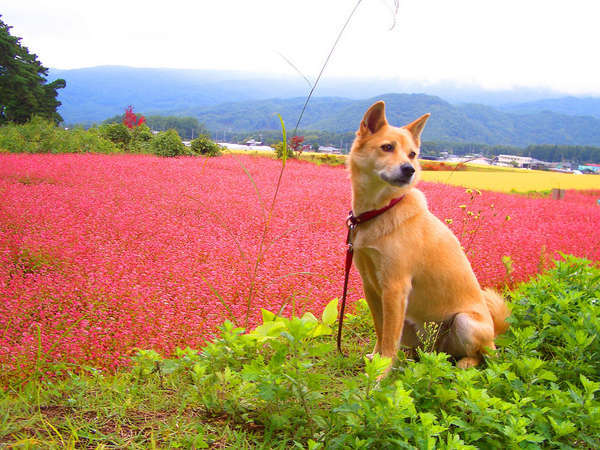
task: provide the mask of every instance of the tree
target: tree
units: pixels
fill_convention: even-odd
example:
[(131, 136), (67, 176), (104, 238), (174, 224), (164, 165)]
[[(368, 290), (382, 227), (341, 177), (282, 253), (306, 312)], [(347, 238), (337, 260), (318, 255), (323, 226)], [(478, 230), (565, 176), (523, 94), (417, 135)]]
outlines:
[(104, 138), (109, 140), (118, 146), (122, 150), (127, 150), (129, 144), (131, 140), (131, 136), (127, 128), (124, 124), (120, 123), (113, 123), (100, 126), (100, 133)]
[(46, 79), (48, 71), (37, 59), (37, 55), (29, 53), (29, 49), (20, 44), (21, 38), (10, 35), (10, 27), (0, 19), (0, 125), (7, 122), (26, 123), (32, 116), (37, 115), (53, 121), (57, 124), (63, 120), (56, 110), (61, 104), (57, 99), (57, 90), (66, 87), (66, 81), (60, 78), (48, 84)]
[(296, 135), (292, 137), (292, 141), (290, 146), (295, 155), (296, 153), (300, 156), (303, 150), (304, 150), (304, 146), (302, 144), (304, 141), (304, 136), (298, 136)]
[(126, 108), (123, 124), (128, 127), (126, 128), (132, 129), (136, 127), (140, 126), (145, 123), (146, 118), (142, 115), (137, 115), (133, 112), (133, 108), (131, 105)]
[(161, 132), (150, 141), (150, 149), (156, 155), (169, 157), (190, 154), (192, 151), (188, 151), (182, 142), (180, 137), (176, 130), (172, 129), (162, 132)]
[(221, 147), (209, 138), (211, 137), (204, 135), (202, 135), (197, 138), (191, 141), (191, 148), (194, 153), (212, 157), (215, 156), (220, 156), (222, 153)]

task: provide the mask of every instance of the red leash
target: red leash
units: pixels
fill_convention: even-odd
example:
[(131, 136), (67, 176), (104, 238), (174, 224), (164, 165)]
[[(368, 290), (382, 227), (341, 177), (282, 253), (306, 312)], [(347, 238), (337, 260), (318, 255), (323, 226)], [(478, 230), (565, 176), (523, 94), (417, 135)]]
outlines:
[(347, 291), (350, 269), (352, 265), (353, 257), (353, 252), (352, 233), (357, 226), (374, 218), (385, 212), (401, 201), (405, 197), (403, 196), (392, 199), (388, 205), (379, 209), (367, 211), (355, 217), (352, 211), (349, 212), (349, 215), (346, 220), (346, 224), (348, 228), (347, 240), (346, 241), (347, 247), (345, 265), (345, 274), (342, 301), (339, 316), (339, 321), (337, 339), (337, 348), (339, 352), (343, 354), (341, 347), (341, 339), (343, 322)]

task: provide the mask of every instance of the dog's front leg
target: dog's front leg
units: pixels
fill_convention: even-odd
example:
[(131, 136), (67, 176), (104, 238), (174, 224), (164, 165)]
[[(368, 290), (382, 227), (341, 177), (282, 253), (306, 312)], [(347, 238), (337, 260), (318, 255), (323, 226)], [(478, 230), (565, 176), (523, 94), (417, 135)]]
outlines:
[(383, 324), (383, 319), (382, 302), (380, 297), (372, 286), (368, 283), (364, 283), (364, 292), (373, 320), (376, 336), (376, 342), (372, 353), (365, 355), (371, 360), (375, 354), (381, 353), (382, 332)]
[(405, 314), (408, 298), (411, 288), (410, 281), (407, 281), (395, 284), (383, 290), (382, 300), (383, 320), (381, 347), (381, 352), (382, 356), (388, 357), (395, 361), (404, 325)]

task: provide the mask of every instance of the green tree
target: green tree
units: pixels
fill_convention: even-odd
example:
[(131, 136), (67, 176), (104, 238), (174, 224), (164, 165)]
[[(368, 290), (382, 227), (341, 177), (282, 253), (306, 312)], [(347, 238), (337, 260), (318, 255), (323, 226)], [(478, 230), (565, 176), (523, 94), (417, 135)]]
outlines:
[(130, 146), (130, 151), (140, 153), (146, 152), (153, 138), (153, 135), (150, 129), (146, 124), (142, 124), (135, 127), (128, 131), (131, 136)]
[(191, 148), (194, 153), (203, 155), (208, 156), (220, 156), (222, 153), (221, 147), (210, 139), (207, 135), (203, 135), (191, 141)]
[(128, 129), (124, 124), (120, 123), (112, 123), (110, 124), (102, 125), (100, 128), (100, 133), (104, 138), (109, 140), (114, 143), (122, 150), (127, 150), (129, 144), (131, 140), (131, 135)]
[(188, 151), (182, 142), (180, 137), (176, 130), (170, 129), (155, 136), (150, 142), (150, 148), (153, 153), (160, 156), (167, 156), (167, 157), (191, 154), (191, 151)]
[(29, 49), (20, 44), (21, 38), (10, 35), (10, 27), (0, 19), (0, 124), (8, 122), (25, 123), (34, 115), (46, 118), (57, 123), (62, 122), (62, 117), (58, 114), (57, 109), (61, 104), (57, 99), (57, 90), (66, 87), (66, 81), (60, 78), (48, 84), (46, 79), (48, 71), (37, 59), (37, 55), (29, 53)]

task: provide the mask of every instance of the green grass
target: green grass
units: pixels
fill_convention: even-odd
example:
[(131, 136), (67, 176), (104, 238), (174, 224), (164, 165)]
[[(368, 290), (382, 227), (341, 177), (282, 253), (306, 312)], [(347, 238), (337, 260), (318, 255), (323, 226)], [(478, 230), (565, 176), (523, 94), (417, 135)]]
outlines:
[(445, 354), (421, 352), (419, 362), (402, 356), (382, 384), (375, 381), (389, 363), (384, 359), (364, 360), (373, 345), (373, 332), (368, 310), (363, 302), (346, 321), (344, 344), (347, 358), (336, 353), (334, 339), (336, 302), (330, 304), (319, 321), (310, 314), (289, 321), (263, 311), (264, 324), (248, 334), (226, 322), (219, 338), (198, 353), (188, 348), (165, 360), (153, 351), (140, 351), (130, 369), (108, 375), (86, 367), (75, 373), (63, 372), (60, 379), (43, 380), (41, 374), (24, 383), (16, 381), (0, 390), (0, 446), (11, 448), (313, 448), (600, 448), (600, 311), (600, 268), (586, 261), (567, 257), (546, 274), (524, 284), (510, 293), (513, 312), (510, 331), (499, 340), (499, 352), (478, 369), (457, 370)]

